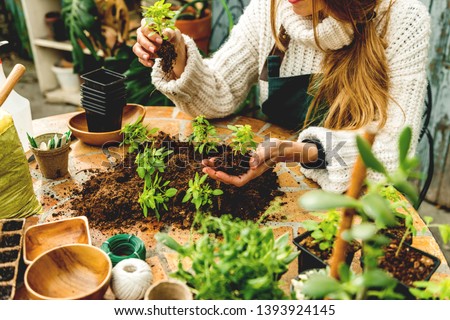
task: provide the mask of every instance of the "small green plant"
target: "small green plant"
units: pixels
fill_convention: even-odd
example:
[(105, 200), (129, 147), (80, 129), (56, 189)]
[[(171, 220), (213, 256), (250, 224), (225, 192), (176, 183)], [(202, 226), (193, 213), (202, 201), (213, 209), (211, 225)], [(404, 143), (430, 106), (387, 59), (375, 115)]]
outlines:
[(155, 2), (152, 6), (148, 7), (142, 6), (143, 11), (143, 15), (146, 20), (147, 26), (159, 35), (163, 37), (163, 39), (167, 40), (167, 37), (163, 35), (163, 30), (167, 28), (171, 29), (175, 29), (175, 18), (176, 12), (170, 9), (172, 5), (171, 3), (165, 3), (165, 0), (161, 0)]
[(213, 151), (218, 152), (217, 147), (219, 143), (219, 139), (217, 135), (215, 127), (211, 125), (207, 119), (202, 115), (198, 115), (193, 121), (193, 133), (189, 137), (189, 142), (194, 143), (194, 150), (202, 154), (205, 152), (207, 154)]
[(129, 145), (128, 153), (132, 153), (137, 150), (138, 150), (140, 145), (150, 141), (150, 136), (158, 132), (158, 128), (149, 129), (143, 125), (142, 120), (142, 115), (134, 123), (130, 124), (126, 124), (124, 128), (122, 128), (120, 132), (124, 134), (124, 139), (119, 146), (125, 145)]
[(450, 300), (450, 278), (445, 278), (438, 282), (426, 281), (418, 281), (413, 283), (415, 288), (410, 288), (410, 292), (418, 299), (425, 299), (430, 300), (428, 299), (439, 300)]
[(254, 134), (250, 125), (228, 125), (227, 128), (233, 131), (232, 135), (233, 137), (230, 146), (232, 147), (234, 154), (240, 153), (243, 155), (247, 153), (248, 151), (255, 150), (258, 144), (254, 140)]
[(164, 147), (158, 149), (151, 147), (146, 146), (143, 152), (139, 153), (136, 157), (135, 162), (138, 166), (136, 170), (140, 178), (145, 180), (146, 184), (150, 185), (151, 178), (155, 172), (163, 173), (165, 170), (165, 161), (170, 154), (173, 153), (173, 150), (168, 150)]
[(49, 150), (56, 149), (61, 147), (69, 142), (71, 138), (72, 132), (69, 130), (62, 135), (59, 139), (56, 133), (47, 143), (42, 141), (38, 147), (37, 143), (34, 137), (30, 136), (27, 132), (27, 137), (31, 147), (34, 148), (42, 150)]
[(200, 208), (212, 205), (212, 196), (218, 196), (223, 194), (223, 190), (217, 189), (213, 190), (210, 185), (205, 182), (208, 176), (207, 173), (200, 178), (197, 172), (194, 179), (189, 180), (189, 187), (186, 192), (186, 194), (182, 200), (183, 203), (187, 202), (190, 200), (192, 204), (194, 204), (198, 213), (200, 210)]
[[(279, 282), (280, 277), (288, 270), (288, 266), (298, 255), (289, 243), (289, 235), (285, 234), (276, 240), (271, 228), (261, 228), (259, 222), (245, 221), (233, 219), (228, 215), (224, 215), (219, 218), (213, 217), (203, 217), (198, 233), (203, 236), (195, 242), (191, 241), (182, 246), (166, 233), (158, 233), (155, 237), (157, 241), (176, 251), (179, 255), (178, 270), (172, 275), (186, 282), (194, 291), (196, 299), (218, 299), (222, 300), (237, 299), (262, 299), (266, 300), (286, 298)], [(185, 270), (181, 260), (187, 258), (193, 263), (191, 268)]]
[(154, 212), (159, 222), (161, 217), (160, 214), (161, 207), (167, 211), (168, 209), (166, 204), (169, 200), (171, 198), (176, 195), (178, 189), (172, 188), (166, 188), (171, 181), (166, 181), (162, 184), (162, 178), (156, 172), (155, 178), (151, 180), (149, 184), (145, 183), (143, 192), (139, 198), (139, 203), (143, 211), (144, 216), (147, 217), (148, 215), (148, 211), (151, 210)]
[(316, 215), (324, 217), (322, 221), (319, 222), (311, 220), (305, 221), (302, 224), (305, 229), (309, 231), (312, 231), (311, 236), (314, 240), (313, 242), (319, 244), (319, 248), (324, 251), (332, 248), (338, 229), (340, 218), (340, 212), (336, 210), (329, 210), (326, 214), (322, 214), (318, 213), (314, 215)]

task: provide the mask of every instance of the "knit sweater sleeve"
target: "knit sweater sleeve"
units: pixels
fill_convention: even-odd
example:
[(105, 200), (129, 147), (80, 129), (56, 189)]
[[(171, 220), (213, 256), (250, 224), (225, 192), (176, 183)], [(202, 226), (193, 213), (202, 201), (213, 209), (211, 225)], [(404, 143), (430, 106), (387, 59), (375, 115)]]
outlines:
[(211, 58), (203, 59), (200, 54), (193, 40), (187, 36), (183, 35), (187, 48), (187, 63), (184, 71), (179, 79), (172, 79), (161, 70), (159, 58), (157, 59), (152, 72), (152, 81), (156, 88), (166, 95), (182, 110), (194, 116), (202, 114), (209, 118), (221, 118), (233, 113), (245, 98), (252, 84), (257, 81), (258, 73), (258, 28), (262, 23), (263, 0), (252, 0), (245, 10), (238, 23), (233, 29), (228, 40)]
[[(392, 98), (388, 108), (388, 115), (386, 124), (378, 133), (373, 146), (374, 153), (391, 173), (397, 167), (398, 161), (398, 152), (397, 147), (399, 135), (403, 127), (410, 126), (413, 132), (411, 153), (414, 153), (417, 145), (420, 128), (427, 82), (426, 75), (427, 58), (430, 32), (430, 19), (426, 8), (417, 1), (412, 1), (405, 7), (391, 13), (389, 30), (387, 35), (389, 43), (386, 53), (389, 64), (391, 85), (390, 94)], [(315, 181), (325, 190), (341, 193), (347, 189), (354, 164), (358, 153), (356, 145), (356, 135), (362, 133), (364, 129), (356, 131), (331, 130), (320, 127), (310, 127), (299, 134), (299, 141), (311, 139), (320, 141), (325, 149), (327, 165), (325, 169), (301, 169), (305, 176)], [(380, 179), (381, 175), (369, 170), (367, 179), (376, 180)]]

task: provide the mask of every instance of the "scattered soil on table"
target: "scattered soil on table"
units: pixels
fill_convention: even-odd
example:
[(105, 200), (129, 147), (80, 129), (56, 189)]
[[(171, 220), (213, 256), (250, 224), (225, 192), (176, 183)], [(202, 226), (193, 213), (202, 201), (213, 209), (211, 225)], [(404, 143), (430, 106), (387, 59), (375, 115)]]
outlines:
[(398, 241), (394, 239), (385, 249), (385, 256), (379, 259), (379, 266), (401, 282), (408, 286), (412, 285), (414, 281), (421, 281), (427, 279), (431, 274), (435, 266), (434, 261), (412, 247), (403, 245), (397, 257), (396, 253), (398, 246)]
[(14, 261), (18, 258), (19, 252), (18, 250), (10, 250), (6, 251), (0, 252), (0, 263), (5, 263)]
[(12, 288), (12, 286), (0, 286), (0, 300), (6, 300), (11, 298)]
[[(328, 263), (328, 261), (331, 257), (332, 252), (332, 248), (330, 248), (326, 250), (321, 250), (319, 247), (319, 243), (314, 242), (314, 238), (312, 236), (308, 236), (300, 241), (300, 245), (304, 247), (310, 252), (325, 262)], [(347, 256), (351, 255), (353, 257), (354, 253), (360, 249), (361, 249), (361, 245), (357, 242), (352, 242), (350, 246), (347, 247)]]
[[(141, 222), (157, 221), (150, 210), (148, 219), (144, 217), (138, 200), (144, 185), (143, 180), (137, 175), (135, 161), (136, 154), (128, 154), (121, 165), (106, 171), (97, 173), (84, 183), (71, 203), (71, 208), (76, 211), (78, 215), (86, 215), (91, 226), (103, 229), (137, 226)], [(203, 176), (201, 162), (203, 158), (217, 157), (223, 165), (217, 170), (223, 170), (230, 174), (238, 175), (247, 172), (246, 168), (235, 166), (247, 158), (240, 156), (233, 156), (231, 151), (227, 146), (222, 146), (219, 153), (203, 156), (195, 152), (193, 146), (188, 143), (175, 140), (161, 131), (154, 147), (158, 148), (162, 146), (174, 151), (166, 162), (165, 172), (161, 174), (163, 181), (170, 181), (168, 187), (178, 189), (177, 193), (167, 204), (168, 208), (167, 212), (160, 210), (162, 223), (184, 228), (190, 227), (195, 213), (195, 207), (190, 202), (182, 203), (190, 180), (194, 178), (196, 172)], [(265, 174), (251, 181), (241, 188), (224, 184), (209, 178), (205, 181), (214, 189), (219, 188), (225, 193), (220, 196), (212, 196), (213, 204), (210, 210), (212, 215), (219, 216), (226, 213), (247, 220), (257, 220), (275, 197), (284, 194), (278, 190), (277, 175), (269, 169)]]
[(1, 267), (0, 270), (0, 281), (9, 281), (13, 279), (14, 275), (15, 268), (13, 267)]

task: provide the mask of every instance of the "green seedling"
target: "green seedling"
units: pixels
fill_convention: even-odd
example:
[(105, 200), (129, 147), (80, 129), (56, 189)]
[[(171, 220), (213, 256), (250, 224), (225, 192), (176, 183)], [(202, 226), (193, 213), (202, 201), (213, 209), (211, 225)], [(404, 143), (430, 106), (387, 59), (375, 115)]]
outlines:
[(258, 144), (254, 140), (254, 134), (250, 125), (227, 125), (228, 129), (233, 130), (231, 144), (229, 145), (233, 148), (233, 153), (236, 154), (240, 153), (243, 155), (250, 151), (255, 150)]
[(204, 116), (200, 115), (195, 118), (192, 123), (193, 127), (193, 133), (189, 137), (189, 142), (194, 144), (194, 150), (202, 154), (205, 152), (207, 154), (213, 151), (218, 152), (217, 146), (219, 145), (219, 139), (217, 135), (216, 130)]
[(197, 213), (202, 208), (212, 205), (212, 196), (218, 196), (223, 194), (223, 190), (217, 189), (213, 190), (208, 183), (205, 182), (208, 176), (207, 173), (200, 178), (197, 172), (195, 178), (189, 181), (189, 187), (186, 194), (182, 200), (183, 203), (187, 202), (190, 200), (193, 205), (194, 203)]
[(168, 150), (164, 147), (158, 149), (146, 146), (143, 152), (139, 153), (136, 157), (135, 163), (138, 165), (137, 170), (136, 170), (140, 178), (145, 180), (146, 184), (149, 185), (152, 177), (155, 172), (163, 173), (166, 167), (165, 162), (167, 158), (174, 150)]
[(312, 232), (311, 237), (315, 240), (312, 242), (320, 244), (319, 245), (320, 250), (327, 250), (332, 248), (338, 229), (340, 218), (340, 212), (336, 210), (331, 210), (324, 214), (314, 214), (325, 218), (320, 222), (309, 220), (302, 223), (303, 227), (307, 230)]
[(130, 124), (126, 124), (124, 128), (120, 132), (124, 134), (124, 139), (120, 146), (125, 144), (130, 146), (127, 152), (132, 153), (137, 150), (138, 150), (140, 145), (145, 143), (151, 141), (151, 136), (158, 132), (158, 128), (149, 129), (142, 124), (142, 115), (134, 123)]
[(148, 7), (142, 6), (143, 11), (143, 15), (146, 20), (146, 25), (152, 30), (159, 35), (165, 40), (167, 40), (167, 36), (163, 35), (163, 31), (167, 28), (171, 29), (175, 29), (175, 18), (176, 12), (170, 9), (172, 5), (171, 3), (165, 3), (165, 0), (161, 0), (155, 2), (152, 6)]
[[(288, 270), (288, 266), (298, 255), (289, 243), (289, 237), (287, 233), (276, 240), (272, 229), (267, 227), (261, 228), (259, 223), (234, 219), (228, 215), (224, 215), (219, 218), (206, 216), (202, 219), (198, 233), (202, 236), (197, 240), (181, 245), (167, 234), (159, 232), (155, 237), (157, 241), (176, 251), (179, 256), (178, 270), (172, 275), (184, 281), (193, 289), (196, 299), (216, 299), (220, 300), (239, 299), (261, 299), (266, 300), (287, 298), (280, 286), (280, 277)], [(182, 263), (187, 257), (192, 263), (188, 270)]]
[(410, 288), (410, 292), (418, 299), (435, 300), (450, 300), (450, 278), (445, 278), (438, 282), (426, 281), (418, 281), (413, 283), (415, 288)]
[(139, 203), (143, 211), (144, 216), (147, 217), (148, 215), (148, 211), (151, 210), (155, 213), (156, 217), (159, 221), (161, 217), (160, 214), (160, 210), (168, 210), (167, 203), (169, 199), (176, 195), (178, 189), (172, 188), (166, 188), (171, 181), (166, 181), (162, 184), (162, 178), (156, 172), (155, 178), (149, 182), (150, 184), (145, 183), (143, 192), (139, 198)]

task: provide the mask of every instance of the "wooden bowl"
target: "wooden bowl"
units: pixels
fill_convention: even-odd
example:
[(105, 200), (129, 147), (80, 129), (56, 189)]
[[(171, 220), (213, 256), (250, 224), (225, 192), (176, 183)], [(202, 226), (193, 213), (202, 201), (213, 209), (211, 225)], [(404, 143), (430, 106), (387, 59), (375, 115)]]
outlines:
[(74, 300), (85, 299), (102, 299), (109, 285), (112, 271), (112, 263), (108, 256), (100, 249), (96, 247), (84, 244), (72, 244), (59, 247), (43, 253), (32, 262), (25, 272), (24, 280), (26, 288), (30, 298), (39, 300), (68, 299)]
[(91, 240), (87, 218), (81, 215), (80, 217), (70, 218), (60, 220), (42, 224), (35, 225), (30, 227), (25, 231), (23, 249), (23, 256), (25, 264), (29, 264), (43, 253), (56, 247), (69, 244), (86, 244), (91, 245)]
[[(123, 142), (123, 134), (120, 133), (120, 130), (111, 131), (107, 132), (89, 132), (87, 124), (86, 115), (84, 111), (69, 119), (68, 126), (72, 132), (74, 136), (83, 142), (90, 145), (97, 146), (101, 146), (107, 143), (116, 142)], [(139, 117), (145, 118), (146, 109), (142, 105), (134, 104), (128, 104), (123, 108), (122, 124), (122, 128), (127, 124), (135, 122)]]

